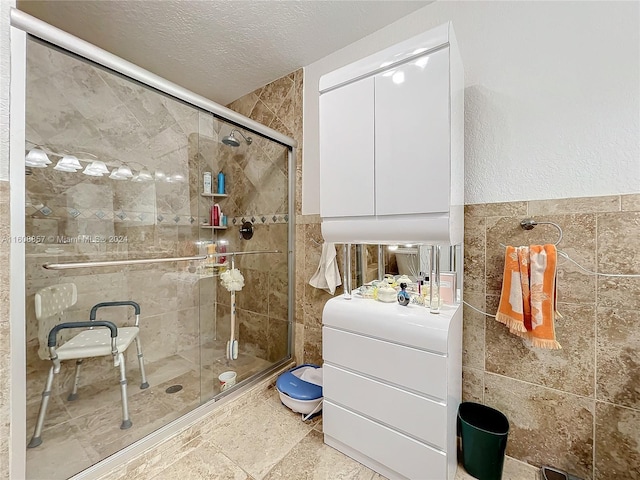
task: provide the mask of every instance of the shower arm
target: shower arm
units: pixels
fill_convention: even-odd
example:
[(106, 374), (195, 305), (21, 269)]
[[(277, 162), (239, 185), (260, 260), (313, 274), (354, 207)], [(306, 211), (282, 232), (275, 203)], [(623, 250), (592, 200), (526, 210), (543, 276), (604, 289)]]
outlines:
[(218, 258), (232, 255), (233, 257), (242, 255), (263, 254), (282, 253), (278, 250), (263, 250), (261, 251), (229, 252), (188, 257), (177, 257), (146, 259), (124, 260), (85, 262), (53, 263), (46, 263), (42, 265), (44, 269), (53, 270), (59, 270), (81, 268), (106, 267), (117, 266), (164, 263), (182, 261), (200, 261), (209, 258)]
[(231, 136), (235, 132), (239, 133), (244, 139), (247, 143), (247, 144), (251, 144), (252, 142), (252, 138), (250, 137), (245, 136), (241, 131), (237, 129), (233, 129), (230, 134)]

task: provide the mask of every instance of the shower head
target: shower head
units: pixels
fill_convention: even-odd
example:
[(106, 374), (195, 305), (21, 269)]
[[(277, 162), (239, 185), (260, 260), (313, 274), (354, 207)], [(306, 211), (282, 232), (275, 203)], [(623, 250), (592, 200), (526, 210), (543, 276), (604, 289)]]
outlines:
[(233, 129), (228, 136), (223, 137), (222, 142), (226, 145), (233, 146), (231, 147), (236, 147), (240, 146), (240, 141), (233, 135), (238, 132), (244, 139), (248, 145), (252, 143), (252, 138), (246, 136), (240, 131), (236, 129)]

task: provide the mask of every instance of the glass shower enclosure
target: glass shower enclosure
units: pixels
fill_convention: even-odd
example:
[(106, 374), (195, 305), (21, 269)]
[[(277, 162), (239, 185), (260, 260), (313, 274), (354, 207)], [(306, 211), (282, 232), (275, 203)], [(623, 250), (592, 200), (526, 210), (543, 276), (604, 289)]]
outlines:
[[(249, 129), (31, 37), (27, 43), (25, 179), (27, 394), (27, 440), (35, 434), (51, 359), (46, 337), (58, 322), (88, 322), (92, 306), (107, 302), (134, 302), (140, 307), (139, 337), (148, 388), (143, 388), (135, 343), (124, 352), (128, 411), (132, 425), (125, 429), (122, 420), (122, 380), (111, 354), (83, 358), (78, 376), (74, 360), (64, 361), (52, 384), (45, 416), (40, 414), (40, 444), (27, 450), (27, 478), (64, 479), (102, 460), (205, 403), (229, 394), (269, 369), (291, 358), (291, 221), (290, 148)], [(120, 328), (135, 325), (136, 311), (131, 305), (99, 307), (97, 319), (112, 322)], [(243, 277), (243, 287), (233, 295), (220, 280), (234, 266)], [(47, 311), (50, 287), (69, 294)], [(58, 347), (81, 331), (76, 329), (64, 329), (55, 336)], [(204, 184), (205, 173), (212, 175), (211, 189)], [(234, 380), (222, 385), (219, 377), (223, 374)], [(224, 176), (224, 187), (217, 182), (220, 171)]]

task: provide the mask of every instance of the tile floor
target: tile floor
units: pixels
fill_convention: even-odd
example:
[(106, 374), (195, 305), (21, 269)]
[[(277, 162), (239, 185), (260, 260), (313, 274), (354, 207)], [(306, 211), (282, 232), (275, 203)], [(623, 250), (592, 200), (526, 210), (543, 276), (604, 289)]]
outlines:
[[(238, 359), (229, 364), (224, 357), (224, 341), (206, 348), (197, 349), (145, 364), (150, 389), (139, 390), (139, 377), (136, 362), (127, 363), (129, 412), (134, 426), (127, 430), (120, 430), (121, 418), (121, 403), (116, 369), (107, 370), (110, 375), (106, 378), (94, 378), (94, 383), (86, 384), (86, 378), (93, 378), (90, 373), (104, 370), (95, 365), (87, 365), (87, 371), (82, 376), (78, 400), (71, 402), (66, 400), (73, 376), (74, 364), (69, 361), (55, 380), (42, 434), (43, 444), (33, 449), (27, 449), (27, 480), (57, 480), (64, 479), (90, 466), (174, 420), (219, 393), (217, 376), (224, 370), (236, 370), (239, 382), (272, 365), (265, 360), (241, 353)], [(36, 362), (28, 372), (27, 413), (27, 440), (31, 438), (39, 410), (41, 395), (50, 362)], [(170, 395), (164, 391), (169, 387), (177, 384), (184, 386), (181, 391)], [(204, 368), (201, 382), (199, 367), (201, 357), (212, 359)]]
[[(271, 388), (253, 402), (221, 421), (206, 438), (199, 437), (193, 440), (194, 445), (183, 447), (190, 452), (153, 476), (153, 480), (168, 480), (178, 478), (182, 480), (228, 480), (274, 480), (278, 479), (297, 480), (384, 480), (384, 477), (323, 443), (322, 420), (320, 416), (304, 423), (299, 414), (295, 414), (282, 405), (275, 389)], [(538, 469), (507, 457), (503, 474), (503, 480), (538, 480)], [(455, 480), (474, 480), (460, 466)], [(425, 476), (424, 480), (439, 480)]]

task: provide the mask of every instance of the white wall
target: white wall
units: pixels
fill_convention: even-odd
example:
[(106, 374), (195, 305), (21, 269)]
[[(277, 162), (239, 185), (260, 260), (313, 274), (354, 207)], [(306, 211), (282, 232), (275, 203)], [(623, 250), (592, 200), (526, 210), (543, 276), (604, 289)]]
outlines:
[(640, 2), (544, 2), (440, 1), (429, 5), (305, 68), (304, 121), (303, 214), (319, 213), (318, 154), (318, 81), (321, 75), (449, 20), (453, 22), (465, 68), (465, 203), (477, 203), (607, 195), (640, 191)]
[(9, 108), (10, 64), (11, 55), (10, 48), (10, 9), (15, 6), (15, 0), (0, 0), (0, 108), (0, 180), (9, 181)]

